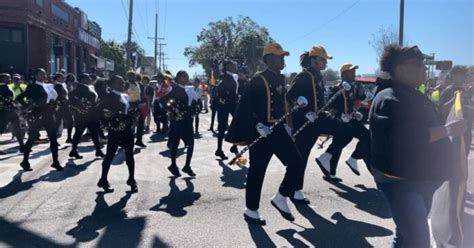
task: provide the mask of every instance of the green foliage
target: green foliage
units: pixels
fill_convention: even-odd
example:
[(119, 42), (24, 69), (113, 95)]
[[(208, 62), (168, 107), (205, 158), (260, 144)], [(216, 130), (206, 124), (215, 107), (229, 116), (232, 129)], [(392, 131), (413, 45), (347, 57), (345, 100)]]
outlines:
[(267, 29), (260, 26), (249, 17), (239, 17), (235, 22), (232, 17), (228, 17), (216, 22), (210, 22), (207, 27), (203, 29), (197, 37), (197, 40), (200, 44), (196, 47), (190, 47), (186, 48), (184, 54), (189, 60), (190, 67), (198, 64), (202, 65), (208, 75), (211, 71), (213, 59), (220, 60), (227, 58), (231, 58), (244, 63), (249, 67), (251, 73), (255, 73), (260, 65), (263, 63), (262, 58), (263, 46), (272, 40)]
[[(124, 76), (128, 69), (126, 66), (126, 42), (121, 43), (111, 40), (105, 41), (101, 40), (101, 56), (113, 60), (115, 64), (115, 71), (111, 74)], [(139, 46), (136, 42), (131, 42), (131, 53), (137, 52), (139, 59), (139, 63), (145, 52), (144, 49)]]

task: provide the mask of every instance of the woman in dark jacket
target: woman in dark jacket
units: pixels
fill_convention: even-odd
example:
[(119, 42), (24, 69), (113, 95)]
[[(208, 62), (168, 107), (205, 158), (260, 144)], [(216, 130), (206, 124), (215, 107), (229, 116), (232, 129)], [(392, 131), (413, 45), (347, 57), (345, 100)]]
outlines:
[(426, 81), (426, 68), (423, 62), (423, 55), (417, 47), (403, 47), (396, 45), (389, 45), (385, 49), (380, 61), (381, 69), (390, 74), (391, 80), (384, 82), (384, 89), (377, 94), (373, 102), (369, 115), (371, 139), (371, 158), (372, 172), (378, 187), (384, 194), (390, 206), (396, 227), (396, 234), (394, 240), (394, 247), (430, 247), (430, 234), (427, 220), (431, 207), (433, 194), (443, 181), (448, 180), (452, 167), (451, 145), (448, 136), (462, 136), (467, 127), (465, 121), (455, 121), (445, 125), (438, 108), (431, 102), (429, 98), (417, 91), (419, 84)]

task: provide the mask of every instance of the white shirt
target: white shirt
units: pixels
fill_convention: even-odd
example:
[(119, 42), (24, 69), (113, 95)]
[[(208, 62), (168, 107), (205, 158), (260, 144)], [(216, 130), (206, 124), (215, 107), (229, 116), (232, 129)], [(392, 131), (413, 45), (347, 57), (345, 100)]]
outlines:
[(47, 102), (45, 103), (50, 103), (51, 101), (55, 101), (57, 99), (58, 95), (58, 94), (54, 89), (54, 85), (52, 84), (47, 84), (37, 81), (36, 80), (36, 84), (37, 84), (43, 87), (43, 88), (47, 94)]
[[(200, 95), (198, 95), (194, 89), (194, 86), (185, 86), (184, 88), (188, 96), (188, 106), (191, 106), (193, 100), (198, 100), (200, 99)], [(180, 85), (180, 87), (184, 87), (182, 86)]]
[(125, 106), (125, 112), (123, 113), (128, 113), (128, 112), (130, 105), (129, 100), (129, 96), (125, 93), (120, 92), (115, 90), (112, 90), (113, 94), (114, 92), (115, 94), (120, 96), (120, 100)]
[(236, 84), (236, 94), (238, 94), (239, 85), (238, 78), (239, 78), (238, 74), (231, 73), (229, 72), (225, 72), (229, 75), (232, 76)]

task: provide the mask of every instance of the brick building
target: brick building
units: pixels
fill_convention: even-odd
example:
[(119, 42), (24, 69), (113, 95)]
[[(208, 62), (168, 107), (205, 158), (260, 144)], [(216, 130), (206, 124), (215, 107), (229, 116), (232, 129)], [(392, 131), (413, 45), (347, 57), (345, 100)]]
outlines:
[(96, 69), (100, 47), (101, 27), (96, 23), (88, 20), (86, 14), (79, 9), (71, 7), (63, 0), (0, 0), (0, 71), (12, 71), (27, 75), (30, 69), (41, 67), (52, 73), (62, 69), (72, 73), (89, 72)]

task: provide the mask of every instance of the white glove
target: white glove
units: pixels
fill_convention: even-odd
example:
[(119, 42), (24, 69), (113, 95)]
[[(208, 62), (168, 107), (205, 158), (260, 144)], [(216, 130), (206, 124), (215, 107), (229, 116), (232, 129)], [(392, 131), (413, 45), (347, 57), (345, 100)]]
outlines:
[(272, 133), (272, 130), (267, 126), (262, 123), (259, 122), (256, 126), (256, 128), (258, 132), (260, 135), (261, 136), (265, 138)]
[(289, 135), (291, 138), (292, 136), (292, 129), (288, 124), (284, 124), (285, 129)]
[(358, 121), (364, 120), (363, 119), (364, 117), (362, 113), (357, 111), (356, 110), (353, 114), (355, 119)]
[(311, 111), (309, 112), (304, 116), (309, 120), (307, 121), (314, 122), (317, 118), (318, 120), (318, 115), (314, 112)]
[(353, 117), (349, 114), (342, 113), (340, 119), (341, 117), (341, 120), (345, 123), (351, 122), (350, 121), (352, 118)]

